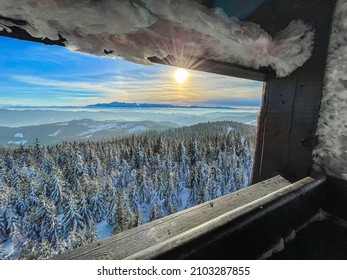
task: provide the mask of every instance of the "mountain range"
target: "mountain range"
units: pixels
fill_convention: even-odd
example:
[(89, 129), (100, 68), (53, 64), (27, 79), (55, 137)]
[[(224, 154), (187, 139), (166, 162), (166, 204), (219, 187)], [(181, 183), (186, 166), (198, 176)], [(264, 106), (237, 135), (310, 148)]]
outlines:
[(166, 104), (146, 103), (138, 103), (118, 102), (113, 102), (109, 103), (101, 103), (89, 105), (85, 106), (88, 108), (105, 108), (103, 107), (110, 108), (161, 108), (190, 108), (195, 109), (193, 108), (200, 109), (235, 109), (235, 108), (224, 106), (206, 106), (192, 105), (186, 106), (180, 105)]

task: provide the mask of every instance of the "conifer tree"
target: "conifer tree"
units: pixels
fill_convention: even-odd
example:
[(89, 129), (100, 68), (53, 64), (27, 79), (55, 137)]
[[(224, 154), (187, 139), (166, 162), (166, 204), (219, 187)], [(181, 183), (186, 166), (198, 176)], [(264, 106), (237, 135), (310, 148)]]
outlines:
[(65, 234), (66, 235), (68, 235), (70, 231), (75, 231), (78, 229), (83, 229), (85, 226), (85, 222), (83, 218), (78, 212), (75, 202), (74, 198), (70, 198), (70, 199), (66, 207), (65, 212), (64, 219), (63, 217), (62, 223)]
[(67, 142), (46, 147), (37, 140), (32, 147), (21, 147), (11, 150), (0, 150), (0, 243), (8, 241), (16, 243), (14, 253), (4, 252), (0, 257), (7, 258), (44, 258), (91, 242), (97, 239), (96, 224), (104, 221), (113, 227), (113, 233), (118, 233), (144, 223), (181, 210), (248, 186), (252, 170), (255, 129), (249, 126), (231, 122), (214, 122), (188, 127), (184, 127), (161, 132), (149, 132), (103, 142)]

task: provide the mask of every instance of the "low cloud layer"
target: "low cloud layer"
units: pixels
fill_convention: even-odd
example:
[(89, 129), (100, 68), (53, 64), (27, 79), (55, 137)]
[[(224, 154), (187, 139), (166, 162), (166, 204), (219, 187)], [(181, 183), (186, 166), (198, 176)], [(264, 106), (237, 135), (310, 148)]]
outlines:
[[(92, 82), (81, 80), (73, 81), (44, 78), (40, 78), (33, 76), (14, 75), (9, 78), (22, 86), (22, 92), (32, 91), (37, 97), (40, 92), (44, 95), (49, 94), (51, 100), (54, 99), (59, 100), (64, 103), (79, 105), (85, 105), (98, 102), (111, 102), (116, 101), (133, 102), (156, 103), (168, 103), (184, 105), (223, 105), (228, 106), (249, 104), (253, 106), (259, 106), (261, 90), (261, 83), (229, 77), (198, 72), (191, 72), (187, 83), (179, 86), (173, 78), (173, 69), (167, 69), (162, 73), (137, 74), (132, 77), (114, 76), (108, 76), (108, 78), (98, 81)], [(31, 95), (29, 92), (25, 95)]]

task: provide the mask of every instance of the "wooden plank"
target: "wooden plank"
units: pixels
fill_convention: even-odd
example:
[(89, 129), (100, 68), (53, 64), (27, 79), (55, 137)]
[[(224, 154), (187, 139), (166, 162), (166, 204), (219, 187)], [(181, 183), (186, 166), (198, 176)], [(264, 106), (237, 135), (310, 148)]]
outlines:
[[(177, 249), (181, 249), (180, 253), (175, 252), (174, 254), (176, 258), (183, 259), (191, 254), (191, 250), (197, 251), (199, 246), (189, 246), (188, 244), (193, 242), (198, 239), (204, 238), (197, 243), (202, 247), (205, 247), (217, 240), (223, 240), (224, 237), (232, 232), (244, 227), (247, 223), (251, 223), (256, 220), (265, 213), (272, 211), (280, 205), (285, 204), (295, 198), (301, 196), (319, 186), (325, 181), (325, 176), (317, 180), (310, 177), (307, 177), (293, 184), (289, 185), (249, 203), (243, 205), (226, 213), (208, 221), (207, 222), (173, 237), (173, 238), (167, 240), (149, 248), (147, 248), (128, 257), (125, 259), (134, 259), (141, 260), (154, 259), (173, 251)], [(226, 227), (239, 219), (243, 219), (238, 226)], [(254, 215), (250, 218), (243, 218), (250, 214)]]
[(225, 13), (230, 17), (235, 17), (243, 21), (263, 3), (267, 0), (217, 0), (219, 1), (213, 0), (193, 0), (209, 8), (215, 8), (217, 7), (222, 8)]
[(269, 0), (250, 16), (249, 20), (259, 23), (269, 34), (274, 34), (289, 24), (292, 20), (300, 19), (311, 24), (315, 31), (315, 42), (312, 57), (300, 68), (288, 77), (280, 79), (271, 77), (267, 82), (263, 99), (265, 103), (262, 108), (261, 117), (256, 148), (253, 178), (252, 183), (261, 181), (279, 174), (292, 181), (298, 180), (309, 175), (312, 162), (312, 152), (316, 143), (315, 133), (318, 119), (323, 86), (332, 17), (336, 1), (319, 0), (315, 1), (309, 0)]
[[(286, 145), (288, 140), (287, 138), (290, 133), (290, 127), (289, 125), (294, 103), (294, 97), (292, 93), (295, 89), (295, 80), (293, 76), (289, 78), (283, 79), (275, 79), (265, 85), (261, 110), (258, 122), (258, 128), (256, 146), (254, 165), (253, 167), (252, 182), (254, 183), (259, 181), (266, 176), (284, 174), (285, 166), (285, 160), (283, 160), (287, 155), (287, 149)], [(276, 92), (276, 94), (269, 95), (269, 92)]]
[(172, 57), (168, 57), (164, 59), (160, 59), (156, 57), (150, 57), (149, 60), (154, 63), (167, 65), (199, 71), (236, 77), (241, 78), (254, 80), (259, 81), (266, 81), (271, 78), (275, 77), (275, 72), (266, 68), (262, 68), (258, 70), (241, 66), (234, 64), (226, 63), (210, 60), (198, 58), (189, 60), (193, 62), (187, 64), (187, 62), (176, 59)]
[(157, 257), (161, 259), (177, 259), (182, 256), (186, 259), (222, 259), (226, 260), (241, 259), (248, 259), (252, 260), (266, 257), (277, 247), (280, 240), (285, 241), (293, 237), (293, 233), (297, 231), (308, 223), (318, 212), (325, 200), (326, 189), (322, 182), (324, 178), (312, 182), (296, 191), (273, 201), (227, 224), (222, 228), (204, 235), (189, 243), (184, 246)]
[(142, 250), (160, 243), (193, 228), (209, 221), (233, 209), (265, 196), (290, 184), (290, 182), (279, 176), (270, 179), (234, 193), (219, 198), (199, 205), (163, 218), (119, 234), (104, 240), (99, 241), (60, 255), (54, 257), (54, 259), (123, 259)]

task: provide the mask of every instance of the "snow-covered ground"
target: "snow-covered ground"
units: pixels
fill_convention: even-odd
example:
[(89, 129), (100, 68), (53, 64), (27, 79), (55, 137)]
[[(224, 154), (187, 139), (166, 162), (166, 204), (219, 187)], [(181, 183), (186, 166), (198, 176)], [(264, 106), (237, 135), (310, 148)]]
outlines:
[(256, 127), (258, 120), (251, 120), (253, 121), (246, 122), (246, 124), (253, 125), (255, 125)]
[(21, 140), (19, 141), (9, 141), (8, 144), (10, 144), (23, 145), (27, 143), (27, 140)]
[[(103, 124), (89, 125), (85, 123), (78, 123), (87, 127), (90, 128), (86, 131), (78, 135), (80, 136), (84, 136), (84, 138), (89, 138), (93, 136), (95, 134), (103, 131), (110, 130), (116, 130), (125, 129), (132, 125), (130, 124), (125, 124), (121, 125), (118, 123), (109, 123)], [(134, 132), (143, 131), (147, 129), (147, 127), (143, 125), (138, 125), (136, 126), (128, 129), (129, 132)]]
[(48, 136), (53, 137), (55, 137), (59, 135), (62, 131), (62, 129), (60, 129), (54, 132), (55, 133), (48, 134)]
[(104, 220), (99, 223), (95, 224), (96, 234), (97, 232), (97, 238), (100, 239), (104, 239), (109, 237), (112, 236), (112, 226), (108, 224), (105, 220)]
[(129, 129), (129, 132), (132, 132), (143, 131), (147, 129), (146, 127), (142, 125), (137, 125), (139, 126), (136, 126), (132, 128)]
[(14, 246), (14, 244), (12, 240), (10, 239), (8, 239), (8, 240), (1, 244), (0, 245), (0, 257), (2, 254), (3, 258), (4, 259), (9, 258), (10, 260), (11, 256), (15, 253)]
[(24, 138), (24, 137), (23, 133), (19, 133), (19, 132), (15, 134), (14, 137), (17, 138)]
[(99, 132), (112, 129), (120, 129), (124, 127), (124, 125), (120, 125), (117, 123), (110, 123), (102, 124), (90, 125), (82, 123), (79, 123), (86, 126), (91, 129), (89, 129), (86, 131), (80, 134), (80, 136), (92, 135)]
[(178, 205), (178, 211), (184, 210), (187, 205), (188, 205), (188, 207), (194, 206), (188, 202), (190, 194), (190, 190), (187, 188), (183, 188), (180, 196), (181, 202), (182, 203)]

